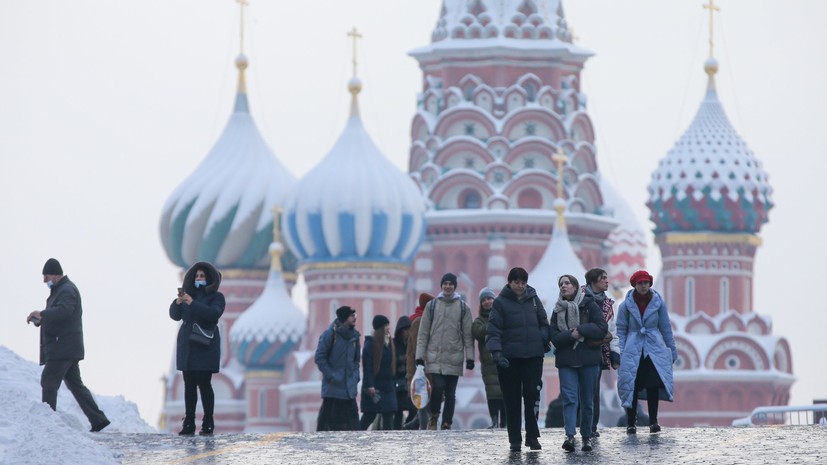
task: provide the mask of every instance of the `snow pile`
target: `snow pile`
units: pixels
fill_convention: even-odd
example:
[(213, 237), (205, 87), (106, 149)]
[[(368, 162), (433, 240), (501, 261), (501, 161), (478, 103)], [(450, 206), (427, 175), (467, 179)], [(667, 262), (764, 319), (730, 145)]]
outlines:
[(0, 346), (0, 404), (0, 463), (20, 465), (78, 464), (93, 465), (109, 465), (119, 463), (112, 451), (90, 439), (92, 434), (105, 434), (113, 432), (130, 433), (153, 433), (157, 432), (140, 417), (136, 405), (126, 400), (122, 396), (112, 397), (95, 395), (98, 404), (112, 422), (102, 433), (89, 433), (90, 424), (69, 391), (63, 385), (58, 395), (57, 412), (52, 411), (48, 405), (41, 402), (41, 389), (39, 384), (41, 369), (36, 363), (25, 360), (4, 346)]

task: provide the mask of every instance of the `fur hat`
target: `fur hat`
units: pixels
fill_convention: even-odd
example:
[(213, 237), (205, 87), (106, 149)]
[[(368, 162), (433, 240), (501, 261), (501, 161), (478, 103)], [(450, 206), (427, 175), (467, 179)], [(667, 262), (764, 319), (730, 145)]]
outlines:
[(490, 288), (486, 287), (480, 291), (479, 296), (480, 304), (486, 297), (496, 298), (496, 294), (494, 290)]
[(389, 319), (383, 315), (377, 315), (373, 317), (372, 325), (375, 331), (383, 327), (389, 325), (390, 323)]
[(42, 272), (43, 275), (63, 275), (63, 271), (61, 266), (57, 259), (49, 258), (44, 265)]
[(435, 298), (434, 296), (428, 293), (421, 293), (419, 296), (419, 307), (424, 308), (427, 304), (429, 302)]
[(653, 284), (654, 279), (647, 271), (643, 270), (638, 270), (631, 276), (630, 281), (630, 285), (634, 286), (639, 282), (643, 281), (647, 281), (651, 284)]
[(336, 311), (337, 318), (340, 322), (344, 322), (348, 319), (350, 315), (356, 313), (355, 309), (348, 306), (340, 306)]
[(443, 283), (448, 282), (452, 283), (456, 288), (457, 284), (457, 276), (454, 274), (449, 272), (445, 274), (444, 274), (440, 282), (440, 287)]

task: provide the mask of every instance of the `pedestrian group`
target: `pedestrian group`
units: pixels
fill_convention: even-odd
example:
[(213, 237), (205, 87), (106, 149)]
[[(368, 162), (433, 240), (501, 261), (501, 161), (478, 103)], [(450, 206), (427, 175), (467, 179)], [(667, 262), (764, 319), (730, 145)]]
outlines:
[[(549, 315), (534, 288), (528, 284), (528, 272), (519, 266), (511, 269), (500, 292), (486, 287), (480, 291), (476, 318), (457, 290), (457, 275), (448, 272), (441, 278), (439, 295), (421, 293), (414, 313), (399, 318), (392, 332), (388, 317), (376, 314), (372, 321), (373, 333), (362, 339), (356, 327), (357, 309), (342, 305), (327, 330), (320, 335), (314, 358), (321, 375), (321, 403), (316, 430), (322, 431), (381, 429), (452, 429), (458, 377), (475, 368), (474, 344), (476, 340), (492, 429), (506, 427), (510, 451), (520, 451), (523, 444), (533, 450), (541, 449), (538, 421), (544, 357), (552, 350), (559, 378), (565, 438), (561, 447), (569, 452), (575, 451), (578, 422), (581, 451), (592, 451), (599, 417), (601, 371), (617, 369), (617, 391), (626, 415), (626, 434), (637, 434), (638, 400), (647, 400), (650, 433), (659, 433), (658, 412), (659, 400), (674, 400), (672, 366), (678, 357), (665, 300), (652, 287), (654, 279), (646, 270), (635, 271), (630, 280), (632, 287), (614, 312), (614, 302), (606, 293), (609, 287), (607, 273), (598, 267), (587, 271), (583, 287), (574, 275), (558, 277), (559, 294)], [(219, 290), (222, 275), (211, 263), (198, 262), (189, 269), (168, 311), (171, 319), (181, 322), (177, 337), (176, 368), (183, 373), (185, 406), (181, 435), (196, 434), (196, 408), (199, 392), (203, 414), (199, 435), (212, 435), (215, 429), (212, 375), (220, 370), (220, 340), (218, 323), (225, 309), (225, 297)], [(79, 362), (84, 359), (81, 295), (55, 258), (50, 258), (43, 267), (43, 282), (51, 289), (44, 310), (30, 312), (26, 321), (40, 328), (40, 350), (42, 401), (56, 410), (58, 388), (64, 381), (92, 425), (90, 431), (97, 432), (111, 424), (81, 380)], [(420, 365), (430, 385), (430, 401), (418, 410), (411, 400), (411, 383)], [(525, 424), (525, 443), (520, 431)]]

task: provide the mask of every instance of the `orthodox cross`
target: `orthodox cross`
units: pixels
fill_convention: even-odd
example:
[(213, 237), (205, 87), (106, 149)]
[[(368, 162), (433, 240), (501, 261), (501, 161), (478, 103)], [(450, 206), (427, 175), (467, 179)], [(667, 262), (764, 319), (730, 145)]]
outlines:
[(346, 34), (347, 36), (352, 38), (353, 42), (352, 49), (353, 56), (352, 60), (353, 72), (353, 76), (356, 77), (357, 75), (357, 57), (356, 53), (357, 45), (357, 39), (364, 37), (357, 30), (355, 25), (352, 30)]
[(702, 4), (703, 8), (709, 10), (709, 21), (710, 25), (709, 32), (709, 56), (712, 57), (713, 55), (713, 25), (714, 21), (713, 16), (716, 11), (720, 12), (720, 8), (714, 4), (714, 0), (709, 0), (709, 4)]

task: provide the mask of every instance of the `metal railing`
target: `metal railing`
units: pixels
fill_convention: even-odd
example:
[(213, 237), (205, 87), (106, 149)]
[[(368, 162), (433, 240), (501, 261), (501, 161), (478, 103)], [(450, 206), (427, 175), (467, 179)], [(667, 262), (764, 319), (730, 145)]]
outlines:
[(733, 420), (732, 426), (776, 425), (810, 425), (817, 424), (827, 426), (827, 404), (812, 404), (814, 405), (794, 406), (772, 406), (758, 407), (753, 410), (749, 416)]

